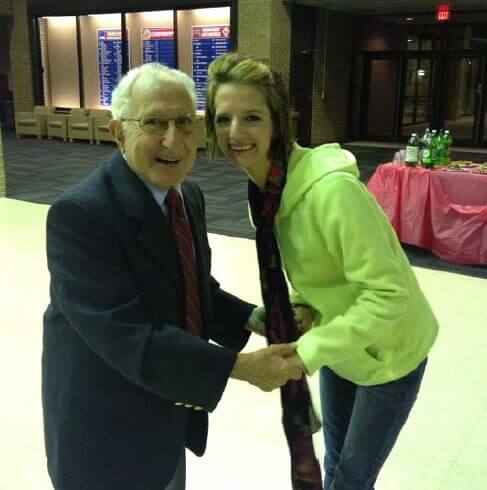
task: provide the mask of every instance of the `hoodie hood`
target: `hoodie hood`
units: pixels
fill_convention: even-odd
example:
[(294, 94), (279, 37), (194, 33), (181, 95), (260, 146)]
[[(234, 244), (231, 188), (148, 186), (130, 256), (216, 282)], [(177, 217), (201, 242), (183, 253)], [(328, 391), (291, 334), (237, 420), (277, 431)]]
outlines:
[(325, 144), (312, 149), (300, 147), (297, 143), (294, 143), (290, 158), (288, 163), (287, 178), (281, 199), (279, 214), (280, 218), (287, 216), (293, 208), (313, 185), (317, 181), (334, 172), (346, 172), (351, 174), (358, 178), (359, 172), (354, 155), (350, 152), (342, 149), (338, 143)]

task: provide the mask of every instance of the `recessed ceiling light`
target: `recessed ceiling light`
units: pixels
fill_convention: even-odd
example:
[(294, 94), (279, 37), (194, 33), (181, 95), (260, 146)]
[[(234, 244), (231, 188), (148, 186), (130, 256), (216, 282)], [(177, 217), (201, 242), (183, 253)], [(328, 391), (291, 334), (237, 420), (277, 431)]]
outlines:
[(406, 20), (407, 21), (409, 22), (413, 20), (413, 18), (411, 17), (407, 17)]

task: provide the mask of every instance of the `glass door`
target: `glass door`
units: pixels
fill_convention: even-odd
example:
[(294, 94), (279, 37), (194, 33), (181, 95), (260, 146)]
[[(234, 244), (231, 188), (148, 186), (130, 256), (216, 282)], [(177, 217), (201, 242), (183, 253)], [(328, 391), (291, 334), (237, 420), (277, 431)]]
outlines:
[(375, 55), (366, 60), (365, 71), (365, 81), (363, 99), (364, 114), (361, 127), (366, 129), (361, 135), (367, 139), (377, 139), (397, 141), (404, 141), (414, 132), (422, 134), (425, 129), (435, 126), (439, 102), (440, 68), (440, 62), (438, 54), (429, 54), (414, 52), (395, 56)]
[[(480, 114), (479, 121), (479, 146), (487, 147), (487, 55), (482, 55), (482, 61), (483, 69), (481, 69), (483, 74), (479, 83), (477, 87), (477, 92), (480, 98), (480, 106), (479, 110)], [(487, 157), (485, 160), (487, 161)]]
[(471, 51), (463, 51), (439, 53), (422, 53), (417, 51), (396, 55), (381, 53), (369, 54), (365, 60), (364, 82), (362, 96), (362, 107), (360, 125), (362, 139), (405, 142), (412, 132), (423, 134), (426, 129), (449, 129), (455, 145), (487, 147), (487, 55)]
[(481, 61), (480, 56), (456, 55), (448, 55), (446, 62), (441, 112), (444, 128), (449, 129), (455, 144), (471, 145), (475, 144), (475, 136), (480, 116), (478, 109), (482, 92)]
[(434, 119), (434, 108), (435, 104), (434, 95), (438, 93), (435, 89), (437, 84), (438, 60), (436, 57), (415, 56), (408, 56), (406, 60), (402, 96), (402, 111), (400, 135), (401, 139), (407, 138), (411, 133), (415, 132), (421, 135), (426, 128), (430, 128)]

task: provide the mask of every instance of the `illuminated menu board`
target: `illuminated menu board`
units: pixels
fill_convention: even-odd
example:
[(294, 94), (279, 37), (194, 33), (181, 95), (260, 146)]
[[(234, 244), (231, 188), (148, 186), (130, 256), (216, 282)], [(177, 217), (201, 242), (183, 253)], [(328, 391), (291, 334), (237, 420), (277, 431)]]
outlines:
[(110, 106), (112, 93), (113, 90), (122, 76), (122, 52), (121, 29), (97, 29), (98, 65), (99, 91), (99, 101), (101, 106)]
[(222, 25), (218, 26), (192, 26), (192, 75), (196, 86), (197, 98), (197, 109), (204, 110), (207, 85), (207, 70), (209, 65), (214, 59), (230, 50), (230, 29), (228, 25)]
[(141, 27), (142, 51), (142, 63), (158, 62), (168, 66), (174, 69), (174, 29), (169, 27)]

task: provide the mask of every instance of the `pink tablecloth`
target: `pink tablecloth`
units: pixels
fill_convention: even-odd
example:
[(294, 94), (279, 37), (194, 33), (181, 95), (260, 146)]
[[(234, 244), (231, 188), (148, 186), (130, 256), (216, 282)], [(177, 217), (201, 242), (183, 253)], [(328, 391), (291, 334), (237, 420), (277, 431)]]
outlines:
[(428, 171), (422, 168), (411, 168), (401, 165), (388, 163), (379, 166), (367, 185), (370, 192), (374, 195), (396, 231), (401, 242), (429, 249), (444, 260), (459, 264), (487, 264), (487, 175), (477, 174), (469, 172), (448, 172), (441, 170)]

